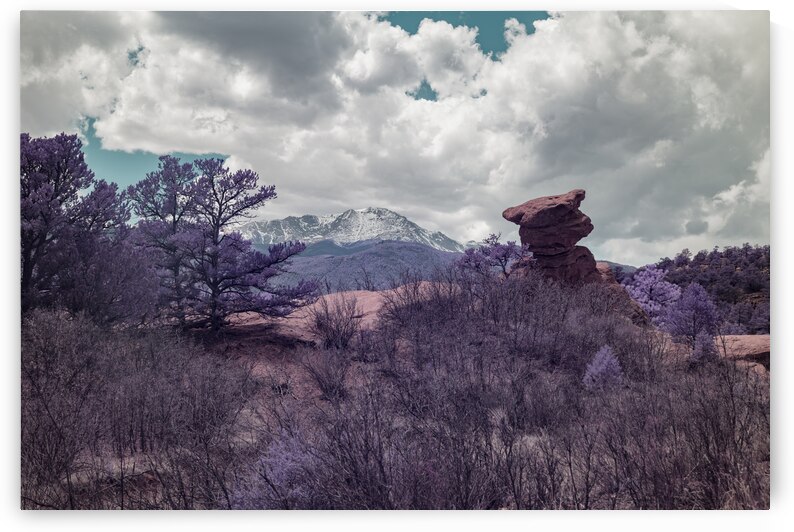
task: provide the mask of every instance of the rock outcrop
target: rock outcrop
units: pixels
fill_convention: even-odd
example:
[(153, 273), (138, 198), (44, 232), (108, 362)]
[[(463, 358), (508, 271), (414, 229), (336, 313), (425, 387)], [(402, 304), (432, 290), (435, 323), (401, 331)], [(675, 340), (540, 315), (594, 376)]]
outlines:
[(610, 266), (607, 262), (600, 262), (599, 260), (596, 264), (597, 269), (601, 277), (601, 281), (605, 283), (612, 284), (618, 284), (616, 277)]
[(718, 337), (716, 344), (719, 353), (726, 358), (734, 360), (737, 364), (746, 366), (760, 375), (768, 376), (770, 371), (770, 335), (728, 335)]
[(604, 279), (589, 248), (575, 245), (579, 240), (587, 236), (594, 228), (590, 218), (578, 209), (585, 196), (585, 190), (575, 189), (565, 194), (536, 198), (517, 206), (506, 209), (503, 213), (504, 218), (520, 226), (519, 233), (522, 244), (527, 245), (536, 260), (536, 266), (548, 276), (561, 281), (570, 282), (598, 282)]
[[(588, 235), (594, 228), (590, 218), (578, 209), (585, 196), (585, 190), (575, 189), (565, 194), (537, 198), (507, 209), (503, 213), (504, 218), (520, 226), (519, 233), (523, 245), (527, 245), (532, 252), (535, 262), (533, 266), (548, 276), (559, 281), (573, 283), (603, 283), (617, 294), (624, 313), (635, 325), (646, 325), (650, 323), (647, 315), (616, 280), (614, 274), (607, 263), (596, 261), (588, 248), (575, 245), (578, 241)], [(516, 268), (524, 268), (526, 265), (518, 264)]]

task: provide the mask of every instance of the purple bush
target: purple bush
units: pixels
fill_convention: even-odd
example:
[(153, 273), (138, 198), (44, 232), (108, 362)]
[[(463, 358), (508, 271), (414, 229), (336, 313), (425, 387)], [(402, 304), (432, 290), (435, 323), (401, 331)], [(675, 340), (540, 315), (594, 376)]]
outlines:
[(654, 323), (659, 324), (664, 318), (667, 308), (681, 296), (681, 290), (678, 286), (664, 280), (666, 272), (653, 264), (637, 271), (629, 281), (623, 285), (629, 294), (647, 313)]
[(519, 261), (527, 259), (532, 255), (526, 246), (519, 245), (514, 241), (509, 241), (503, 244), (499, 242), (500, 235), (491, 234), (478, 248), (468, 248), (458, 262), (458, 266), (465, 271), (474, 272), (483, 275), (491, 275), (496, 273), (505, 277), (509, 277), (512, 267)]
[(269, 445), (265, 453), (255, 462), (253, 474), (234, 491), (232, 498), (232, 504), (235, 509), (310, 509), (312, 498), (310, 478), (319, 465), (305, 444), (298, 436), (283, 432)]
[(715, 343), (715, 338), (705, 330), (702, 330), (696, 335), (690, 357), (691, 362), (696, 363), (707, 361), (715, 359), (718, 355)]
[(664, 329), (676, 339), (685, 343), (694, 350), (698, 336), (704, 334), (713, 338), (717, 332), (718, 320), (718, 313), (716, 307), (703, 287), (697, 283), (693, 283), (686, 288), (679, 299), (669, 307), (664, 317)]
[(84, 313), (97, 323), (109, 324), (121, 321), (141, 322), (155, 309), (158, 289), (156, 270), (147, 253), (136, 242), (135, 230), (122, 227), (112, 233), (95, 235), (83, 234), (80, 238), (72, 239), (60, 249), (65, 257), (55, 261), (59, 269), (54, 285), (53, 301), (74, 313)]
[(620, 385), (623, 379), (623, 372), (619, 361), (613, 351), (608, 345), (604, 345), (601, 349), (598, 350), (592, 359), (588, 364), (583, 379), (583, 384), (587, 389), (592, 391), (605, 389)]

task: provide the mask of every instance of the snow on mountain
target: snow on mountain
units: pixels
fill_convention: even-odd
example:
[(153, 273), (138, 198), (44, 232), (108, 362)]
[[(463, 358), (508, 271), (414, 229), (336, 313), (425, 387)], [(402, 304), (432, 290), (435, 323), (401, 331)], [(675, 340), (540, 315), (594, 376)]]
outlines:
[(297, 240), (309, 244), (325, 240), (329, 240), (339, 243), (350, 243), (369, 240), (384, 240), (420, 243), (441, 251), (460, 252), (464, 250), (464, 246), (440, 232), (430, 232), (390, 209), (369, 207), (364, 209), (350, 209), (339, 214), (322, 216), (306, 215), (299, 217), (289, 217), (278, 220), (256, 220), (243, 224), (239, 230), (245, 238), (251, 240), (256, 248), (265, 248), (271, 244), (291, 240)]

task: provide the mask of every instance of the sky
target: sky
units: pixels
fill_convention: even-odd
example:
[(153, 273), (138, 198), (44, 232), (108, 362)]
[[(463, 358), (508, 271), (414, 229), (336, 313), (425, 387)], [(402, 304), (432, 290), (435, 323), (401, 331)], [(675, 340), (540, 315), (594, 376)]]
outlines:
[(459, 241), (480, 240), (493, 232), (517, 240), (517, 227), (501, 218), (503, 209), (535, 197), (584, 188), (588, 195), (580, 208), (593, 219), (595, 230), (583, 242), (599, 258), (638, 266), (678, 252), (745, 243), (768, 243), (770, 187), (769, 24), (767, 12), (425, 12), (396, 13), (260, 12), (24, 12), (21, 16), (21, 127), (35, 137), (73, 131), (84, 139), (87, 160), (98, 176), (128, 186), (156, 168), (157, 156), (171, 152), (188, 159), (203, 156), (225, 157), (232, 168), (253, 168), (263, 184), (275, 184), (279, 196), (260, 211), (261, 218), (333, 213), (370, 206), (391, 208), (430, 230), (440, 230)]

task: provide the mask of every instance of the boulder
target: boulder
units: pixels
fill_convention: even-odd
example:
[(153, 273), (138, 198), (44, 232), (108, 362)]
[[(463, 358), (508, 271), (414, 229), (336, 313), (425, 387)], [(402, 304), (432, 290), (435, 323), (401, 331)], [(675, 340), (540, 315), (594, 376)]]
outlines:
[(570, 251), (553, 255), (541, 255), (533, 253), (536, 263), (536, 267), (546, 275), (557, 280), (570, 283), (585, 282), (598, 282), (602, 280), (601, 274), (598, 270), (596, 262), (590, 250), (583, 246), (574, 246)]
[(587, 236), (594, 229), (590, 218), (580, 211), (579, 207), (585, 196), (585, 190), (577, 189), (561, 195), (543, 197), (530, 200), (520, 205), (506, 209), (503, 213), (504, 218), (520, 226), (519, 233), (523, 244), (528, 244), (533, 253), (541, 255), (556, 255), (571, 251), (579, 240)]
[(590, 218), (578, 209), (585, 196), (585, 190), (575, 189), (565, 194), (536, 198), (517, 206), (506, 209), (503, 213), (504, 218), (519, 225), (519, 234), (523, 245), (527, 245), (535, 258), (537, 267), (551, 278), (566, 282), (596, 282), (602, 280), (602, 275), (597, 268), (595, 260), (588, 248), (575, 245), (579, 240), (587, 236), (594, 228)]

